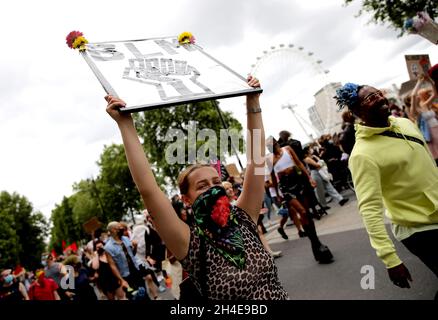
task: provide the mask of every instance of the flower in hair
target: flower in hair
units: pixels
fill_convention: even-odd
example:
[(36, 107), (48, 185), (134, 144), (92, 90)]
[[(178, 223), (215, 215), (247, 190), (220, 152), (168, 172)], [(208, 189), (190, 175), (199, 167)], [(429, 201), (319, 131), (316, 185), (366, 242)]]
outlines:
[(336, 90), (336, 96), (334, 97), (337, 101), (337, 104), (339, 107), (341, 109), (346, 106), (350, 108), (356, 104), (358, 102), (359, 98), (358, 93), (359, 89), (359, 85), (352, 83), (346, 83), (344, 86)]
[(195, 42), (195, 38), (192, 33), (188, 32), (183, 32), (178, 36), (178, 40), (179, 44), (194, 44)]

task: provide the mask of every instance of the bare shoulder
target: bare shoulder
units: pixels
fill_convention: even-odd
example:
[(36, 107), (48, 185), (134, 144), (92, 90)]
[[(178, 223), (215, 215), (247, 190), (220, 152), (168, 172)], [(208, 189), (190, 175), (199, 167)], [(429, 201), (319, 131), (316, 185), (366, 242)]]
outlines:
[(291, 155), (295, 158), (297, 158), (295, 151), (293, 150), (291, 146), (286, 146), (282, 148), (287, 151)]
[(289, 151), (291, 153), (295, 153), (291, 146), (288, 145), (284, 147), (281, 149)]

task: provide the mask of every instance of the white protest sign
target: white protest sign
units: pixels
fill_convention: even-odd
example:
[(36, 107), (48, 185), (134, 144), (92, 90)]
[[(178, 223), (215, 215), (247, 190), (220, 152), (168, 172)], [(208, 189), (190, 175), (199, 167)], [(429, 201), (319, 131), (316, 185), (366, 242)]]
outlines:
[(150, 39), (89, 43), (85, 45), (86, 50), (81, 52), (107, 93), (120, 97), (128, 104), (121, 112), (133, 112), (193, 102), (232, 97), (244, 95), (250, 92), (261, 92), (261, 89), (254, 89), (247, 85), (246, 79), (229, 68), (208, 54), (199, 46), (191, 43), (180, 44), (176, 37), (167, 37)]

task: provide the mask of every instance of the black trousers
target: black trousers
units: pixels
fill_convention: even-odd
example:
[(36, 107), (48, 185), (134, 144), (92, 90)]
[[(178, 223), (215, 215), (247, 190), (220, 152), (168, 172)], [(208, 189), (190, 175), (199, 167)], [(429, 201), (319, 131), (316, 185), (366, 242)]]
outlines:
[(409, 251), (418, 257), (438, 278), (438, 252), (437, 248), (438, 242), (438, 229), (434, 229), (436, 230), (432, 230), (414, 233), (413, 235), (406, 239), (401, 241)]

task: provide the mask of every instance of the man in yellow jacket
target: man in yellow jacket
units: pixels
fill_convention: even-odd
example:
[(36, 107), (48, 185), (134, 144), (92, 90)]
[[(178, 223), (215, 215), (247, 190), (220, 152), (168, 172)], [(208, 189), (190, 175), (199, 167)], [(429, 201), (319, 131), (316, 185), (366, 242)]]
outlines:
[(400, 241), (430, 269), (438, 276), (438, 169), (421, 134), (416, 125), (407, 119), (391, 117), (387, 100), (380, 91), (372, 87), (348, 83), (337, 90), (336, 101), (341, 108), (345, 106), (362, 122), (356, 125), (356, 141), (349, 160), (349, 166), (352, 174), (358, 201), (359, 210), (367, 230), (371, 244), (387, 268), (389, 276), (393, 283), (401, 288), (410, 287), (408, 280), (412, 281), (409, 271), (397, 255), (394, 245), (389, 237), (384, 224), (384, 206), (386, 210), (386, 216), (391, 220), (394, 237)]

